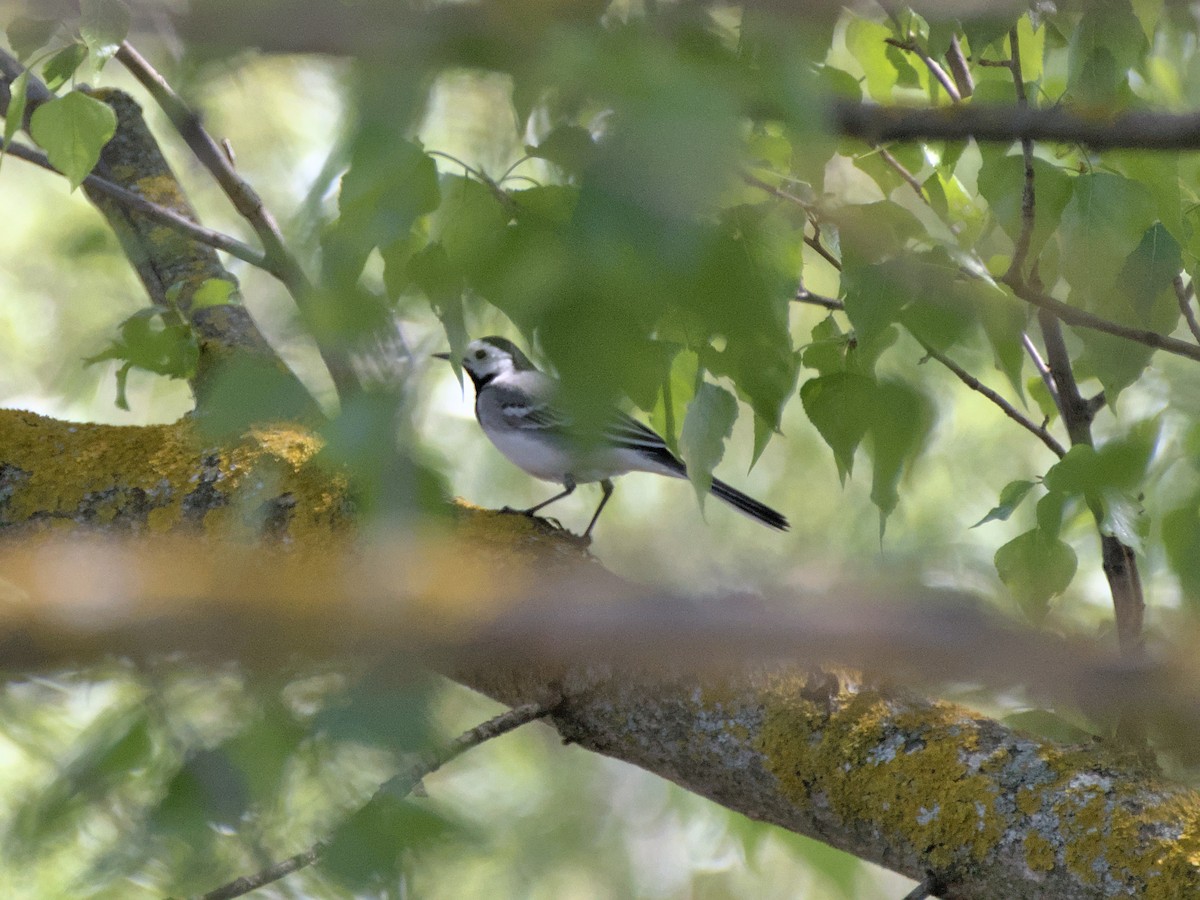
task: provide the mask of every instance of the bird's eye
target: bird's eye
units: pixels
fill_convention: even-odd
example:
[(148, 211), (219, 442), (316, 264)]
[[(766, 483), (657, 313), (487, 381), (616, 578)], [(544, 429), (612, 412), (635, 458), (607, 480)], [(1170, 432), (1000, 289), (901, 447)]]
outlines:
[(486, 352), (481, 349), (475, 352), (475, 359), (480, 361), (486, 358)]

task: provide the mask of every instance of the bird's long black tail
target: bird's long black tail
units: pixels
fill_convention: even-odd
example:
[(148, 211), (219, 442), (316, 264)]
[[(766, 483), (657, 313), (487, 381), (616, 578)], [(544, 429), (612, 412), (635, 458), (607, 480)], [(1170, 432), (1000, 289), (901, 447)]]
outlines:
[(790, 526), (786, 518), (775, 510), (741, 492), (716, 478), (712, 479), (711, 493), (719, 499), (727, 503), (744, 514), (772, 528), (782, 531), (788, 530)]

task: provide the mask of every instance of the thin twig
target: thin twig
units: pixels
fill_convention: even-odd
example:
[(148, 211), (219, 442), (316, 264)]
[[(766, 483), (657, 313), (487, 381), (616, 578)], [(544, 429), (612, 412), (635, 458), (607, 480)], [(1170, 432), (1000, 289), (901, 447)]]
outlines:
[(925, 900), (932, 895), (935, 889), (935, 882), (933, 878), (927, 878), (919, 884), (902, 899), (905, 900)]
[(973, 95), (975, 87), (968, 61), (963, 51), (957, 34), (952, 34), (946, 56), (947, 64), (961, 97), (965, 99)]
[[(198, 242), (222, 251), (259, 268), (266, 268), (266, 259), (263, 253), (229, 235), (204, 227), (172, 210), (154, 203), (142, 196), (102, 177), (92, 174), (84, 178), (83, 184), (162, 224), (180, 231)], [(11, 143), (6, 146), (0, 139), (0, 145), (7, 154), (57, 174), (61, 174), (43, 153), (21, 144)]]
[(810, 205), (797, 195), (762, 180), (748, 172), (742, 176), (745, 183), (764, 191), (778, 198), (792, 203), (805, 210), (814, 225), (815, 232), (814, 236), (804, 235), (803, 241), (814, 250), (833, 267), (840, 271), (842, 267), (840, 262), (821, 242), (819, 236), (819, 227), (812, 218)]
[(815, 294), (800, 286), (792, 299), (796, 302), (818, 306), (833, 311), (844, 310), (844, 303), (840, 300)]
[(969, 388), (980, 393), (1004, 412), (1004, 414), (1035, 436), (1059, 458), (1065, 457), (1066, 450), (1047, 430), (1044, 426), (1039, 426), (1018, 410), (1002, 396), (984, 384), (948, 357), (914, 334), (914, 336), (927, 354), (952, 372)]
[[(197, 114), (191, 110), (165, 79), (128, 41), (123, 41), (115, 56), (143, 86), (163, 110), (196, 157), (215, 179), (236, 210), (251, 226), (263, 244), (268, 270), (284, 285), (303, 314), (312, 314), (313, 286), (296, 258), (287, 248), (278, 225), (258, 194), (238, 173), (219, 144), (204, 128)], [(318, 342), (318, 348), (339, 393), (346, 397), (356, 386), (348, 361)]]
[(962, 97), (954, 81), (941, 65), (929, 55), (927, 51), (911, 38), (904, 40), (892, 38), (886, 38), (885, 43), (903, 50), (913, 53), (919, 57), (934, 77), (940, 84), (954, 103), (961, 103)]
[(923, 203), (929, 206), (929, 200), (920, 181), (892, 154), (885, 147), (875, 147), (881, 159), (899, 175), (914, 191)]
[(1027, 332), (1022, 332), (1022, 343), (1025, 350), (1046, 387), (1057, 409), (1059, 405), (1058, 391), (1049, 368), (1032, 339)]
[[(525, 704), (507, 711), (467, 731), (446, 745), (420, 756), (410, 768), (392, 777), (377, 791), (373, 800), (382, 795), (400, 798), (406, 796), (426, 777), (456, 757), (473, 748), (553, 712), (554, 705)], [(240, 877), (203, 895), (199, 900), (230, 900), (244, 895), (315, 863), (330, 845), (322, 840), (301, 853), (268, 867), (253, 875)]]
[[(1027, 137), (1021, 140), (1022, 148), (1024, 176), (1021, 207), (1021, 229), (1014, 245), (1013, 257), (1008, 273), (1021, 278), (1029, 251), (1032, 236), (1035, 225), (1036, 209), (1034, 184), (1033, 151), (1033, 141)], [(1024, 84), (1020, 56), (1019, 38), (1017, 28), (1013, 27), (1009, 32), (1010, 52), (1009, 67), (1012, 75), (1018, 106), (1022, 108), (1028, 108), (1028, 99)]]
[(1020, 279), (1006, 277), (1004, 280), (1019, 298), (1036, 307), (1051, 312), (1066, 324), (1105, 333), (1189, 359), (1200, 361), (1200, 346), (1144, 329), (1122, 325), (1069, 305)]
[(1185, 287), (1181, 275), (1177, 274), (1172, 281), (1180, 309), (1194, 338), (1200, 344), (1200, 323), (1197, 319), (1196, 313), (1192, 306), (1191, 302), (1195, 295), (1194, 282), (1189, 282)]
[(252, 892), (262, 887), (277, 881), (316, 862), (328, 847), (325, 842), (317, 842), (313, 846), (298, 854), (266, 868), (253, 875), (241, 877), (203, 895), (200, 900), (229, 900)]

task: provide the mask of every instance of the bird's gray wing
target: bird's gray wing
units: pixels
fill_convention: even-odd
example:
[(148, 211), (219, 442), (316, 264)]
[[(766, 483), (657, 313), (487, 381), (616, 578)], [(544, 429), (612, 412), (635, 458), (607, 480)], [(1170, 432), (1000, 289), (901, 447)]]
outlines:
[[(497, 399), (506, 425), (518, 429), (560, 435), (567, 439), (581, 439), (572, 419), (555, 401), (553, 394), (548, 392), (507, 390)], [(615, 448), (637, 451), (668, 467), (681, 472), (685, 471), (683, 464), (671, 451), (663, 438), (650, 428), (624, 412), (613, 409), (603, 425), (601, 436), (603, 443)]]

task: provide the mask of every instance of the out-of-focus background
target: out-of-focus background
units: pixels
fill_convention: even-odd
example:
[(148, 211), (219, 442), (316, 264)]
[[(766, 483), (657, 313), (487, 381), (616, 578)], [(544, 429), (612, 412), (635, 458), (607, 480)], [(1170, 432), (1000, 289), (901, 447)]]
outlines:
[[(554, 60), (541, 60), (544, 93), (526, 94), (537, 79), (488, 65), (496, 48), (484, 41), (476, 65), (392, 66), (386, 40), (354, 62), (335, 47), (265, 52), (212, 28), (203, 3), (178, 6), (185, 25), (136, 4), (134, 41), (235, 152), (238, 171), (259, 191), (302, 261), (316, 273), (323, 235), (337, 217), (340, 178), (371, 127), (386, 141), (420, 141), (444, 181), (484, 175), (505, 190), (558, 184), (590, 191), (589, 179), (527, 152), (566, 120), (598, 136), (607, 128), (605, 99), (703, 133), (683, 103), (714, 104), (732, 122), (726, 139), (752, 146), (735, 163), (830, 212), (822, 234), (841, 255), (851, 250), (848, 208), (927, 227), (908, 247), (951, 247), (987, 267), (1012, 249), (979, 174), (993, 178), (997, 158), (974, 144), (925, 146), (902, 159), (941, 199), (920, 196), (867, 146), (744, 115), (741, 92), (707, 83), (746, 74), (718, 68), (707, 56), (744, 60), (740, 11), (720, 4), (685, 17), (674, 4), (644, 2), (564, 13), (534, 45), (556, 51), (577, 81), (554, 94)], [(0, 895), (148, 897), (199, 892), (303, 848), (387, 778), (401, 750), (454, 734), (497, 710), (463, 688), (433, 680), (359, 692), (356, 672), (303, 666), (266, 686), (233, 669), (216, 673), (170, 662), (146, 670), (115, 660), (106, 668), (11, 679), (0, 695), (0, 825), (6, 835)], [(620, 479), (591, 550), (614, 573), (699, 596), (823, 591), (843, 580), (956, 588), (1016, 622), (1027, 616), (996, 574), (996, 549), (1038, 523), (1032, 502), (976, 529), (1010, 481), (1038, 481), (1055, 458), (898, 330), (873, 375), (916, 383), (932, 414), (895, 476), (900, 502), (884, 517), (873, 495), (872, 447), (863, 446), (843, 483), (830, 447), (807, 415), (797, 390), (819, 370), (807, 355), (830, 311), (785, 299), (780, 305), (795, 367), (774, 433), (756, 463), (753, 390), (713, 365), (706, 378), (741, 402), (717, 475), (788, 515), (790, 532), (773, 533), (710, 499), (701, 510), (689, 483), (636, 474)], [(901, 897), (912, 883), (813, 842), (749, 821), (634, 768), (561, 745), (536, 725), (477, 750), (428, 779), (408, 849), (388, 881), (359, 885), (314, 868), (262, 891), (261, 896), (544, 897), (548, 898)], [(9, 157), (0, 169), (0, 405), (71, 420), (133, 425), (175, 421), (193, 405), (185, 381), (132, 370), (126, 411), (115, 406), (117, 361), (85, 365), (147, 301), (113, 234), (84, 197), (56, 176)], [(556, 491), (516, 470), (486, 441), (472, 417), (473, 389), (431, 356), (452, 340), (418, 287), (409, 283), (391, 299), (412, 359), (405, 433), (454, 494), (482, 507), (527, 507)], [(875, 100), (939, 98), (922, 61), (884, 39), (927, 40), (958, 20), (866, 10), (831, 14), (796, 66), (844, 92), (863, 91)], [(1198, 482), (1193, 465), (1163, 457), (1196, 438), (1188, 417), (1200, 389), (1193, 365), (1160, 356), (1096, 420), (1097, 443), (1123, 438), (1137, 422), (1156, 421), (1156, 459), (1134, 491), (1149, 510), (1167, 509)], [(1155, 25), (1150, 3), (1139, 3), (1134, 21), (1149, 35), (1136, 55), (1121, 58), (1121, 95), (1179, 107), (1200, 95), (1194, 19), (1178, 11)], [(276, 280), (237, 260), (226, 260), (256, 321), (313, 392), (335, 412), (331, 386), (293, 302)], [(1072, 633), (1105, 632), (1112, 613), (1093, 528), (1082, 505), (1064, 518), (1061, 536), (1078, 557), (1078, 574), (1037, 616), (1043, 626)], [(1079, 87), (1080, 29), (1098, 40), (1098, 26), (1078, 11), (1030, 16), (997, 11), (1027, 36), (1027, 77), (1048, 98)], [(155, 106), (118, 63), (76, 77), (133, 93), (205, 225), (252, 241), (252, 236)], [(995, 365), (1003, 348), (977, 322), (947, 342), (954, 359), (1041, 422), (1032, 364), (1018, 361), (1015, 385)], [(549, 368), (564, 345), (545, 346), (469, 282), (461, 303), (465, 336), (508, 335)], [(1159, 545), (1139, 555), (1154, 629), (1182, 614), (1179, 574)], [(804, 224), (791, 231), (792, 277), (817, 296), (846, 297), (840, 273), (801, 239)], [(779, 201), (734, 179), (695, 218), (704, 221), (733, 206)], [(550, 510), (567, 528), (582, 530), (600, 496), (590, 485)], [(1022, 697), (991, 695), (970, 684), (951, 687), (993, 713), (1021, 712)], [(361, 284), (388, 295), (386, 251), (367, 257)], [(577, 80), (611, 52), (612, 81), (590, 98)], [(788, 86), (777, 45), (764, 45), (763, 78)], [(1052, 148), (1038, 151), (1045, 165), (1077, 177), (1082, 163)], [(396, 122), (387, 123), (387, 78), (425, 77), (397, 92)], [(299, 23), (281, 23), (279, 44), (317, 42)], [(977, 70), (988, 96), (1003, 99), (1003, 73)], [(685, 174), (695, 160), (683, 154), (655, 164)], [(1087, 164), (1136, 176), (1114, 156)], [(689, 333), (666, 312), (658, 334)], [(792, 115), (808, 96), (771, 98)], [(0, 3), (2, 25), (30, 9)], [(1097, 369), (1080, 375), (1093, 390), (1109, 384)], [(977, 60), (995, 46), (977, 29)], [(520, 24), (497, 23), (497, 45)], [(656, 69), (656, 53), (680, 53)], [(512, 15), (538, 16), (536, 2)]]

